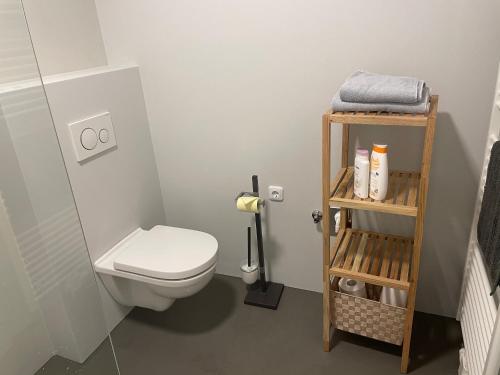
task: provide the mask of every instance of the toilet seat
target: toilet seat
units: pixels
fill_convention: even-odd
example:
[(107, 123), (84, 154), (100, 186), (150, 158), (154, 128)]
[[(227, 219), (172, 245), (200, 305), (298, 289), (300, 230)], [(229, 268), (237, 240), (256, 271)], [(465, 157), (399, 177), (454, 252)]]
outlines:
[(217, 254), (218, 243), (214, 237), (206, 233), (193, 230), (166, 226), (156, 226), (148, 231), (139, 229), (120, 244), (120, 248), (113, 260), (113, 266), (115, 270), (121, 271), (164, 280), (179, 280), (193, 277), (204, 272), (215, 265)]

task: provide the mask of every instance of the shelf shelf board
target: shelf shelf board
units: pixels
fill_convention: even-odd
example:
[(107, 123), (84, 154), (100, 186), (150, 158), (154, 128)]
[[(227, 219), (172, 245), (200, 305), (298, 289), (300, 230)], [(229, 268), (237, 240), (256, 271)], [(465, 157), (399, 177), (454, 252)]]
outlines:
[(414, 114), (385, 112), (335, 112), (329, 111), (328, 113), (331, 123), (346, 124), (378, 125), (414, 126), (427, 126), (428, 122), (428, 118), (436, 115), (438, 98), (438, 95), (432, 95), (430, 101), (429, 113), (425, 114)]
[(409, 278), (411, 265), (413, 242), (412, 238), (384, 234), (348, 228), (339, 232), (332, 250), (332, 255), (330, 271), (330, 275), (350, 278), (376, 285), (408, 290), (410, 286)]
[(354, 171), (353, 167), (348, 167), (340, 170), (333, 182), (331, 190), (330, 206), (373, 211), (409, 216), (417, 216), (418, 191), (420, 178), (420, 172), (394, 171), (390, 171), (389, 176), (389, 185), (386, 197), (383, 201), (377, 201), (370, 198), (362, 199), (354, 195)]

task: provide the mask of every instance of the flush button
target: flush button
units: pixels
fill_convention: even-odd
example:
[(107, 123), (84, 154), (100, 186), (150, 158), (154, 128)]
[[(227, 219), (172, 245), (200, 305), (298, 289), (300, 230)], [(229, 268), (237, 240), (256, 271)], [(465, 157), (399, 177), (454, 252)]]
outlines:
[(109, 131), (106, 129), (101, 129), (99, 132), (99, 140), (103, 143), (107, 143), (109, 140)]
[(114, 133), (113, 123), (109, 112), (104, 112), (90, 117), (73, 122), (68, 124), (68, 128), (77, 162), (81, 163), (100, 154), (104, 155), (104, 151), (112, 149), (117, 145)]
[(85, 128), (82, 132), (80, 138), (81, 143), (84, 148), (88, 150), (93, 150), (96, 146), (98, 141), (97, 136), (97, 135), (94, 129), (90, 128)]

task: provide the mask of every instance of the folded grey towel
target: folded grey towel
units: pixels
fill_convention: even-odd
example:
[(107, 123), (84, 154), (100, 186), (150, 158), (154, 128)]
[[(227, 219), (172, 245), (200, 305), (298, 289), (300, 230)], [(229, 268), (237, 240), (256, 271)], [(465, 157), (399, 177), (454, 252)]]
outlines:
[(477, 235), (479, 246), (483, 255), (486, 267), (489, 271), (489, 275), (492, 286), (492, 295), (500, 281), (500, 142), (497, 142), (493, 145), (487, 171), (487, 175), (481, 209), (477, 226)]
[(414, 104), (388, 103), (358, 103), (342, 101), (339, 92), (334, 96), (331, 103), (333, 111), (344, 111), (348, 112), (352, 111), (357, 112), (357, 111), (364, 112), (376, 111), (420, 114), (427, 113), (429, 109), (429, 105), (430, 91), (428, 87), (424, 87), (423, 94), (421, 100)]
[(393, 103), (414, 104), (420, 102), (424, 93), (425, 82), (412, 77), (396, 76), (376, 74), (363, 71), (357, 71), (350, 77), (346, 81), (340, 88), (340, 97), (344, 102), (367, 103)]

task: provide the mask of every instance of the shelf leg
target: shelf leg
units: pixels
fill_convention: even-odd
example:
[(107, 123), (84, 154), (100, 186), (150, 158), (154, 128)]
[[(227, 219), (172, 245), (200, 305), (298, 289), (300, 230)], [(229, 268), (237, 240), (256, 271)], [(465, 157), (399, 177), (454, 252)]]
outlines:
[(326, 352), (330, 351), (331, 345), (331, 335), (330, 330), (331, 326), (330, 317), (330, 284), (329, 280), (330, 252), (330, 209), (329, 205), (330, 193), (330, 178), (331, 142), (331, 129), (328, 115), (324, 115), (322, 123), (322, 179), (323, 201), (323, 288), (323, 350)]
[(405, 375), (408, 371), (409, 359), (411, 338), (412, 334), (412, 329), (414, 313), (415, 300), (416, 290), (415, 284), (416, 283), (412, 282), (410, 288), (408, 298), (408, 308), (406, 316), (404, 336), (403, 337), (403, 344), (401, 364), (400, 372)]
[(346, 168), (348, 167), (349, 157), (349, 135), (350, 125), (348, 124), (342, 124), (342, 145), (341, 162), (341, 166), (342, 168)]
[(427, 195), (430, 167), (435, 128), (435, 113), (429, 117), (425, 133), (424, 146), (421, 167), (421, 177), (419, 190), (418, 211), (416, 219), (413, 251), (412, 260), (412, 268), (408, 298), (407, 314), (405, 323), (401, 365), (400, 373), (407, 373), (408, 369), (410, 353), (410, 347), (416, 298), (416, 292), (419, 274), (420, 259), (423, 237), (424, 221)]
[[(412, 272), (410, 280), (410, 287), (408, 293), (408, 299), (406, 317), (404, 329), (403, 344), (401, 364), (400, 372), (406, 374), (408, 371), (410, 356), (410, 348), (413, 322), (416, 299), (416, 291), (418, 280), (420, 257), (423, 235), (423, 214), (420, 214), (420, 209), (416, 221), (416, 223), (414, 239), (412, 267)], [(421, 190), (422, 199), (425, 201), (426, 191)]]

